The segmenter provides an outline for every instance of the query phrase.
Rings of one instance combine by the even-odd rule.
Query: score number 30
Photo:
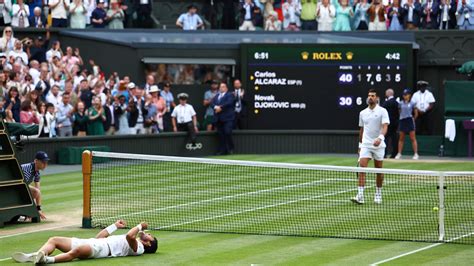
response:
[[[353,101],[352,97],[339,97],[339,105],[341,106],[345,106],[349,107],[352,106],[353,102]],[[360,106],[362,103],[362,97],[357,97],[356,100],[356,104]]]

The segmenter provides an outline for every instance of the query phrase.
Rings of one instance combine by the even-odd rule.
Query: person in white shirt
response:
[[[49,2],[49,6],[51,10],[52,23],[52,27],[60,27],[65,28],[68,26],[67,19],[67,13],[69,9],[70,4],[70,0],[50,0]]]
[[[317,7],[317,11],[318,31],[332,31],[333,29],[334,20],[336,15],[336,11],[334,5],[330,4],[330,0],[322,0],[324,1],[318,3]]]
[[[203,27],[204,25],[202,20],[198,14],[196,14],[197,10],[196,6],[192,4],[192,5],[188,6],[188,12],[180,15],[176,23],[176,25],[184,30],[196,30],[199,28]]]
[[[412,98],[412,102],[414,102],[418,113],[418,116],[416,120],[416,134],[427,135],[433,135],[432,126],[432,121],[430,121],[431,114],[434,107],[435,99],[432,93],[428,89],[429,83],[425,81],[418,81],[417,84],[418,91],[413,94]]]
[[[18,2],[12,6],[12,17],[11,26],[21,28],[25,28],[29,27],[29,20],[30,10],[27,4],[24,4],[23,0],[18,0]]]
[[[9,58],[13,57],[16,62],[18,60],[16,59],[21,59],[21,63],[26,66],[29,62],[27,53],[23,51],[23,45],[21,41],[17,39],[15,42],[14,47],[14,49],[9,52],[8,53],[7,57]]]
[[[369,90],[367,99],[368,107],[360,112],[359,119],[359,125],[360,129],[359,134],[359,163],[360,167],[367,167],[370,159],[373,159],[375,168],[382,168],[385,150],[386,145],[384,141],[390,122],[387,110],[384,108],[378,105],[378,98],[375,90]],[[364,191],[366,180],[365,173],[359,173],[358,193],[351,201],[358,204],[364,204]],[[383,174],[377,172],[376,179],[376,191],[374,199],[375,203],[380,204],[382,201],[382,196]]]
[[[129,230],[127,234],[121,235],[111,235],[118,229],[126,228],[126,222],[122,220],[118,221],[99,232],[95,238],[86,239],[82,239],[71,237],[60,237],[58,236],[52,237],[40,248],[38,252],[32,253],[25,253],[17,252],[12,255],[12,259],[18,262],[33,262],[36,264],[50,264],[64,262],[69,262],[75,259],[91,259],[115,257],[135,256],[139,256],[143,254],[155,254],[158,248],[158,240],[150,234],[143,231],[148,228],[147,224],[143,222]],[[57,249],[64,252],[53,257],[50,255]]]
[[[50,50],[48,50],[46,54],[46,58],[49,63],[51,63],[54,57],[61,58],[62,58],[62,51],[60,46],[60,42],[58,41],[54,41]]]
[[[51,88],[50,92],[47,94],[46,98],[46,102],[53,104],[55,107],[57,109],[62,101],[62,97],[60,93],[60,87],[57,85],[53,85]]]
[[[180,104],[175,107],[171,115],[172,119],[173,130],[174,132],[183,131],[188,131],[188,140],[190,139],[192,144],[195,145],[196,141],[196,132],[198,132],[197,124],[196,113],[192,105],[187,104],[188,95],[185,93],[179,93],[178,97]]]
[[[301,4],[297,1],[292,0],[288,0],[282,5],[283,19],[283,29],[289,31],[299,31],[301,24],[300,16],[301,14]]]

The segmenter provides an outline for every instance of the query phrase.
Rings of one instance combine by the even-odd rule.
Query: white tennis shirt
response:
[[[359,127],[363,127],[364,131],[363,130],[362,143],[361,148],[370,148],[374,149],[385,148],[386,146],[383,140],[380,145],[376,147],[373,144],[382,132],[383,124],[390,124],[390,120],[386,109],[378,105],[376,105],[372,110],[368,107],[360,112],[359,119]]]
[[[105,240],[110,248],[110,251],[111,257],[135,256],[142,255],[144,252],[144,247],[142,243],[140,241],[136,240],[138,245],[137,250],[137,252],[134,252],[132,248],[129,245],[126,239],[126,235],[116,235],[114,236],[110,236],[106,238],[105,239]]]

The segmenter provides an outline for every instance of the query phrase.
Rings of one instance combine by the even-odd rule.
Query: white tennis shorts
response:
[[[71,241],[71,249],[73,249],[83,245],[88,245],[90,246],[92,250],[92,255],[88,258],[105,258],[109,256],[109,247],[107,243],[101,239],[92,238],[90,239],[84,239],[72,238]]]
[[[385,153],[385,149],[383,148],[374,149],[372,148],[367,148],[361,147],[359,155],[359,158],[368,158],[373,159],[379,161],[383,161]]]

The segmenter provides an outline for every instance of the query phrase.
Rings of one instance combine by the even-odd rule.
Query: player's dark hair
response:
[[[150,242],[150,244],[151,245],[147,246],[144,245],[144,253],[151,254],[156,253],[156,252],[158,248],[158,241],[155,236],[154,239],[154,240]]]
[[[369,88],[368,93],[375,93],[377,97],[377,91],[374,89],[370,89]]]

